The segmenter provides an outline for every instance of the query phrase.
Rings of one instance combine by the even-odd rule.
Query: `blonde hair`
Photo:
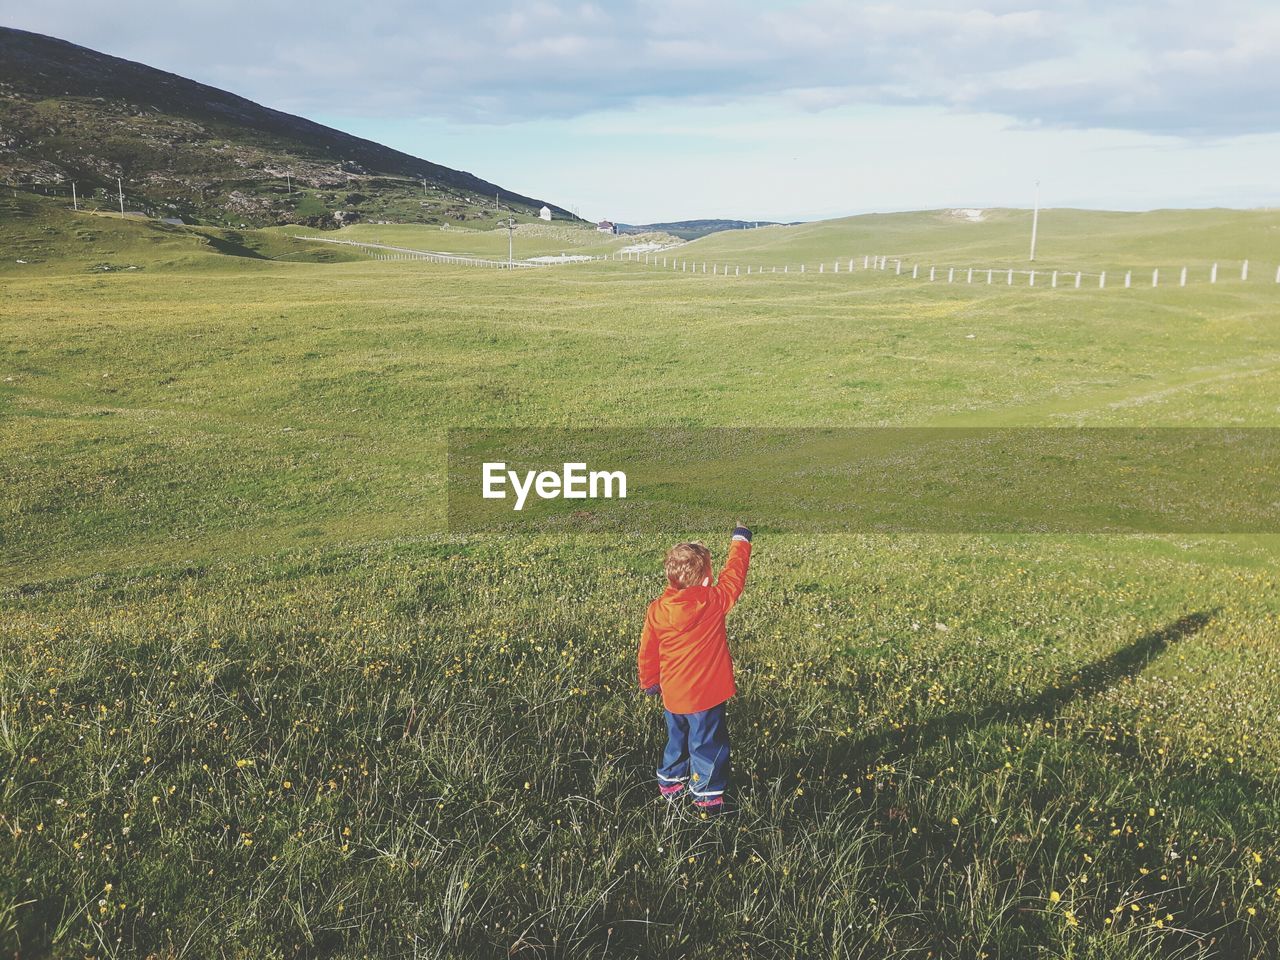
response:
[[[695,585],[711,574],[711,554],[708,548],[699,542],[677,544],[667,551],[664,561],[664,571],[671,585],[679,589],[683,589]]]

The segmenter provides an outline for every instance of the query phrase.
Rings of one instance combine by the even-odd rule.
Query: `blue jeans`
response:
[[[657,774],[660,785],[687,782],[691,793],[697,800],[709,800],[722,795],[726,788],[730,747],[725,717],[724,703],[706,710],[689,714],[678,714],[664,710],[668,733],[668,739]]]

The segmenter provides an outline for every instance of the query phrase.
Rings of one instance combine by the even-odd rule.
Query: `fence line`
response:
[[[616,252],[611,255],[580,256],[555,263],[520,260],[510,261],[426,251],[369,242],[343,240],[294,234],[294,239],[350,246],[367,250],[378,260],[416,260],[500,269],[543,267],[566,263],[604,261],[642,263],[684,273],[691,272],[723,277],[770,273],[792,274],[791,264],[783,264],[780,272],[777,266],[740,265],[663,256],[660,263],[656,252]],[[1014,285],[1015,276],[1026,277],[1028,287],[1036,286],[1037,269],[940,266],[932,263],[928,268],[928,282],[955,284],[957,269],[966,273],[963,284],[974,284],[974,273],[986,272],[985,284],[992,285],[997,272],[1004,274],[1006,286]],[[1098,290],[1107,288],[1107,272],[1072,271],[1059,269],[1051,271],[1048,289],[1058,289],[1060,276],[1066,276],[1070,289],[1081,289],[1084,280],[1096,280]],[[862,272],[887,271],[891,262],[894,277],[903,276],[904,259],[890,255],[863,254]],[[59,189],[71,191],[69,183],[10,183],[3,186],[14,191],[35,192],[35,187],[47,195],[58,195]],[[858,257],[852,256],[819,262],[817,273],[824,276],[829,262],[833,273],[854,273]],[[1178,287],[1185,288],[1193,280],[1187,265],[1179,269]],[[1218,284],[1220,261],[1209,266],[1208,285]],[[1249,282],[1251,260],[1241,261],[1239,282]],[[1136,273],[1130,269],[1125,271],[1123,285],[1125,289],[1132,289]],[[1160,267],[1152,267],[1149,286],[1160,287]],[[912,263],[909,279],[919,280],[921,264]],[[1273,284],[1280,287],[1280,266],[1276,267]],[[795,272],[804,276],[808,264],[799,263]],[[937,276],[940,269],[946,270],[946,280]],[[1259,282],[1266,283],[1266,274]]]
[[[986,285],[996,284],[998,276],[1006,286],[1015,286],[1015,278],[1025,278],[1025,286],[1036,287],[1081,289],[1086,281],[1100,289],[1107,289],[1107,271],[1017,269],[1013,267],[984,267],[929,264],[923,268],[927,271],[926,282],[952,285],[982,283],[984,271]],[[646,265],[681,272],[705,273],[714,276],[746,276],[765,274],[806,274],[806,263],[762,266],[726,264],[686,257],[660,256],[656,253],[616,252],[608,260]],[[889,255],[866,255],[861,256],[861,272],[891,272],[894,277],[902,277],[905,259]],[[841,257],[818,263],[817,274],[856,272],[857,257]],[[1123,274],[1123,288],[1132,290],[1136,280],[1146,283],[1147,274],[1128,268]],[[1195,281],[1186,265],[1179,269],[1177,287],[1184,288]],[[1148,284],[1153,288],[1161,287],[1161,267],[1151,267]],[[1208,270],[1207,281],[1211,286],[1219,283],[1219,262],[1213,262]],[[922,263],[912,263],[908,275],[911,280],[921,280]],[[1238,281],[1249,282],[1250,260],[1243,260]],[[1280,285],[1280,265],[1275,273],[1274,285]]]

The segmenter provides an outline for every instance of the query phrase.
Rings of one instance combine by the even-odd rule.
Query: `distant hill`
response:
[[[751,229],[758,227],[780,225],[776,222],[712,219],[697,219],[683,221],[637,225],[616,223],[619,233],[630,234],[638,234],[654,232],[664,232],[688,240],[694,239],[721,231]]]
[[[738,264],[763,266],[856,260],[859,267],[866,256],[902,257],[908,263],[985,267],[1026,267],[1028,260],[1033,211],[1002,208],[961,208],[864,215],[755,230],[717,232],[686,247],[687,256]],[[1115,269],[1160,267],[1175,270],[1184,265],[1206,267],[1214,261],[1228,262],[1237,277],[1244,258],[1253,260],[1252,277],[1274,277],[1280,258],[1280,210],[1195,209],[1136,212],[1041,208],[1038,227],[1037,266],[1043,269]]]
[[[0,27],[0,177],[9,183],[45,184],[66,194],[73,179],[87,204],[115,207],[116,177],[123,179],[127,207],[158,216],[178,216],[189,222],[256,226],[291,223],[327,226],[360,220],[437,223],[491,221],[504,216],[532,219],[544,201],[518,194],[468,173],[442,166],[166,72],[35,33]],[[577,220],[569,211],[548,203],[556,219]]]

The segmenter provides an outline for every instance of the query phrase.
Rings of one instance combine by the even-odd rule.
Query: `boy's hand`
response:
[[[737,520],[732,535],[732,539],[741,539],[750,542],[752,538],[751,530],[740,520]]]
[[[657,696],[660,692],[660,684],[656,684],[643,690],[644,695],[649,696]]]

